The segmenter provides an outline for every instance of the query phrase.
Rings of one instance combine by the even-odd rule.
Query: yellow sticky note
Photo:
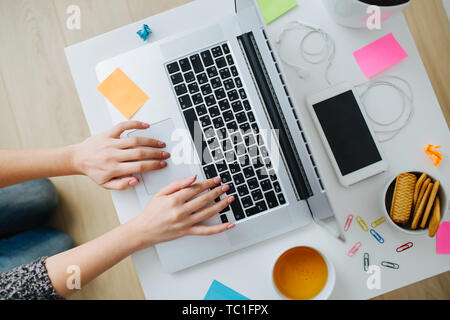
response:
[[[145,103],[150,98],[119,68],[118,67],[111,75],[100,84],[97,88],[102,94],[109,101],[128,119],[131,119],[134,115]]]

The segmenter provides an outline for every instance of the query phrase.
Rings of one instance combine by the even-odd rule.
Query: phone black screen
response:
[[[371,135],[368,127],[352,91],[348,91],[313,105],[314,110],[317,116],[336,160],[339,168],[343,176],[382,160],[381,156]]]

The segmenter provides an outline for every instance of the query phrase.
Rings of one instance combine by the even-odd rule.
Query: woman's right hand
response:
[[[93,181],[107,189],[114,190],[124,190],[131,186],[137,185],[139,181],[136,177],[132,176],[134,174],[163,169],[167,166],[166,160],[170,157],[169,153],[162,150],[155,150],[166,147],[165,143],[161,141],[144,137],[131,137],[120,139],[121,134],[127,130],[144,129],[148,129],[149,125],[145,123],[137,121],[126,121],[118,124],[106,132],[89,138],[79,144],[72,146],[73,151],[73,158],[72,162],[76,173],[85,175],[90,177]]]
[[[219,202],[214,203],[214,200],[229,190],[229,185],[216,186],[221,182],[221,178],[216,178],[200,182],[194,184],[196,176],[177,180],[160,190],[151,200],[141,214],[128,223],[132,226],[133,236],[138,236],[139,250],[161,242],[169,241],[187,235],[211,235],[225,231],[235,226],[233,223],[226,223],[210,226],[200,224],[200,222],[208,219],[217,214],[229,205],[234,201],[234,197],[230,196],[226,197]],[[205,193],[202,193],[214,187],[216,188]]]

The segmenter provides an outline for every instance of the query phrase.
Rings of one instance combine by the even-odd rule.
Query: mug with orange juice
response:
[[[273,269],[273,282],[275,287],[280,294],[287,299],[300,300],[308,300],[312,299],[317,300],[327,299],[330,295],[334,287],[336,278],[334,266],[331,263],[324,255],[317,250],[306,246],[298,246],[290,249],[282,253],[275,263]]]

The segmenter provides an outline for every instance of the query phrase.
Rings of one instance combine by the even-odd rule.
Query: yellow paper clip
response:
[[[381,224],[386,221],[384,217],[380,217],[380,218],[372,222],[371,225],[372,228],[375,228]]]
[[[360,226],[363,230],[365,232],[367,232],[369,229],[362,217],[358,216],[357,215],[356,220]]]

